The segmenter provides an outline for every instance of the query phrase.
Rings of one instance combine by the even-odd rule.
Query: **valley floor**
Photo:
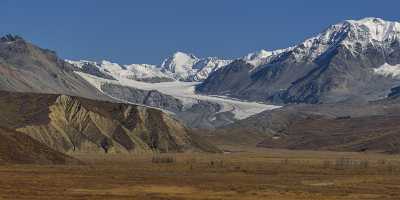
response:
[[[117,156],[113,155],[99,156],[82,155],[77,157],[87,161],[88,165],[58,166],[14,165],[6,165],[0,166],[0,199],[97,199],[181,200],[186,199],[201,200],[199,199],[218,200],[224,199],[243,200],[269,199],[278,200],[308,200],[387,199],[400,200],[400,156],[365,153],[352,153],[295,151],[264,149],[225,154],[171,154],[154,157],[150,155],[141,155],[133,156],[121,155]]]

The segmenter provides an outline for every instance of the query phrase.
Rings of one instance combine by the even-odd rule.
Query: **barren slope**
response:
[[[59,152],[52,149],[26,135],[22,133],[3,128],[0,128],[0,164],[76,164],[81,162],[79,161]]]

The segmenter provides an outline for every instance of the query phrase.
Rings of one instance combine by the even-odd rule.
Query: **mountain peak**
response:
[[[23,38],[17,35],[9,34],[6,35],[0,38],[0,41],[3,42],[14,42],[20,40],[24,40]]]
[[[291,49],[295,57],[300,60],[305,58],[313,60],[328,50],[336,48],[339,46],[344,46],[352,52],[357,53],[364,50],[369,46],[381,46],[385,49],[385,44],[400,39],[400,23],[398,22],[388,21],[378,18],[369,17],[358,20],[347,20],[337,24],[332,25],[324,31],[317,35],[308,39]]]
[[[361,39],[365,39],[374,40],[380,42],[390,39],[398,38],[400,34],[400,23],[395,21],[386,21],[380,18],[368,17],[369,18],[365,18],[358,20],[346,20],[346,24],[347,22],[350,26],[350,29],[352,29],[352,31],[356,32],[360,35],[365,37]]]
[[[171,57],[171,58],[176,59],[182,60],[183,59],[187,60],[188,59],[198,59],[194,54],[182,52],[180,51],[178,51],[174,53]]]
[[[362,18],[358,20],[346,20],[346,22],[356,24],[369,24],[371,23],[376,24],[391,23],[391,21],[387,21],[377,17],[364,17],[366,18]]]
[[[169,71],[173,73],[183,73],[192,68],[193,66],[199,59],[193,55],[178,51],[171,56],[164,60],[160,67],[161,68],[164,70]]]

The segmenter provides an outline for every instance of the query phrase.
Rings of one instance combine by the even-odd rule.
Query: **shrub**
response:
[[[154,155],[152,159],[152,163],[175,163],[176,161],[175,157],[168,155],[159,156],[161,155]]]
[[[331,161],[327,160],[326,160],[324,161],[323,162],[323,168],[330,168],[332,165]]]

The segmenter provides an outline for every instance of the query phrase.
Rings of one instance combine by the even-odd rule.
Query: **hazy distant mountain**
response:
[[[399,85],[400,57],[400,23],[387,21],[377,18],[366,18],[359,20],[348,20],[331,26],[321,33],[293,47],[281,50],[277,53],[262,52],[261,56],[251,55],[242,62],[236,61],[213,73],[202,84],[197,87],[197,91],[204,94],[212,94],[225,95],[248,100],[269,101],[280,103],[304,102],[308,103],[331,102],[358,100],[372,100],[386,97],[390,92],[392,87]],[[251,58],[264,57],[260,59],[251,62]]]

